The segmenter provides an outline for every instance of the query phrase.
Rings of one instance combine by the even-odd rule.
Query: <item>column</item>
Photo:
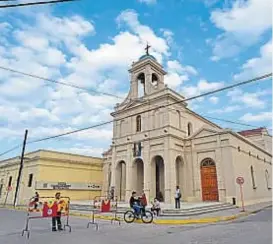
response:
[[[126,168],[126,188],[125,201],[129,200],[131,196],[132,190],[133,190],[132,187],[133,186],[132,182],[134,178],[133,175],[133,161],[132,148],[132,144],[129,143],[127,146],[127,151]]]
[[[215,157],[216,171],[217,179],[218,191],[219,201],[221,202],[226,200],[226,193],[225,180],[223,170],[223,161],[222,157],[220,139],[218,134],[217,139],[217,147],[215,153]],[[230,170],[231,173],[232,171],[232,169],[228,169]]]
[[[114,187],[115,191],[115,197],[117,193],[116,190],[116,148],[114,145],[112,148],[112,156],[111,171],[111,181],[110,186],[113,187]]]
[[[164,161],[164,176],[165,180],[164,185],[165,189],[164,200],[165,203],[172,203],[172,182],[172,175],[171,170],[172,172],[172,166],[170,154],[169,147],[169,138],[167,137],[165,138],[164,139],[164,155],[163,159]]]
[[[147,141],[145,142],[143,142],[143,156],[142,156],[144,167],[144,189],[143,189],[146,195],[147,201],[150,202],[151,190],[151,165],[150,158],[149,154],[150,150],[149,142]]]

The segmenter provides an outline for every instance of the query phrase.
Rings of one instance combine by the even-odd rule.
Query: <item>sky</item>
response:
[[[107,0],[95,1],[81,0],[76,2],[50,5],[42,5],[20,8],[0,9],[0,66],[3,67],[86,88],[81,90],[0,69],[0,154],[22,143],[25,129],[29,130],[28,141],[34,140],[94,125],[112,119],[110,114],[116,104],[122,102],[128,93],[130,81],[128,70],[131,64],[144,54],[147,41],[151,46],[150,52],[162,65],[167,72],[165,83],[186,98],[269,73],[272,69],[272,36],[271,25],[272,9],[270,0],[122,0],[117,1]],[[272,89],[271,80],[267,79],[189,102],[189,108],[225,128],[230,128],[237,131],[266,126],[271,134],[272,104]],[[44,149],[98,156],[110,147],[112,135],[112,123],[68,136],[26,145],[26,152],[40,149]],[[0,160],[20,154],[21,146],[1,157]],[[215,120],[215,118],[252,125],[252,127]],[[103,92],[114,94],[120,98],[103,95]]]

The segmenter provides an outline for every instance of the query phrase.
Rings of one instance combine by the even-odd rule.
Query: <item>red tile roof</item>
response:
[[[258,128],[250,130],[246,130],[238,132],[239,134],[246,137],[249,136],[260,134],[262,134],[262,131],[266,129],[263,127],[259,127],[261,128]]]

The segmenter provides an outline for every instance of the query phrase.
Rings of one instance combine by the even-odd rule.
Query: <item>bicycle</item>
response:
[[[153,221],[153,213],[151,211],[147,210],[146,209],[144,214],[141,208],[141,214],[140,212],[142,222],[146,224],[154,222]],[[130,223],[134,222],[135,219],[138,219],[138,215],[136,214],[134,210],[129,210],[124,213],[124,220],[126,223]]]

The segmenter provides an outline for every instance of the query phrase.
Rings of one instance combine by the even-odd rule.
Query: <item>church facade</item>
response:
[[[188,108],[183,96],[168,88],[164,83],[164,77],[166,73],[154,57],[148,53],[133,63],[129,71],[131,76],[130,91],[124,102],[117,104],[112,115],[114,119],[112,144],[109,150],[103,154],[104,160],[103,170],[104,174],[103,194],[108,194],[111,189],[120,201],[128,201],[133,190],[139,194],[144,190],[149,200],[156,197],[167,203],[173,203],[176,185],[180,187],[183,201],[193,202],[208,201],[216,201],[240,204],[240,192],[239,187],[236,183],[236,178],[240,176],[245,180],[243,187],[245,202],[249,204],[264,201],[271,201],[271,174],[272,170],[271,137],[264,128],[237,133],[228,129],[224,129],[194,112]]]

